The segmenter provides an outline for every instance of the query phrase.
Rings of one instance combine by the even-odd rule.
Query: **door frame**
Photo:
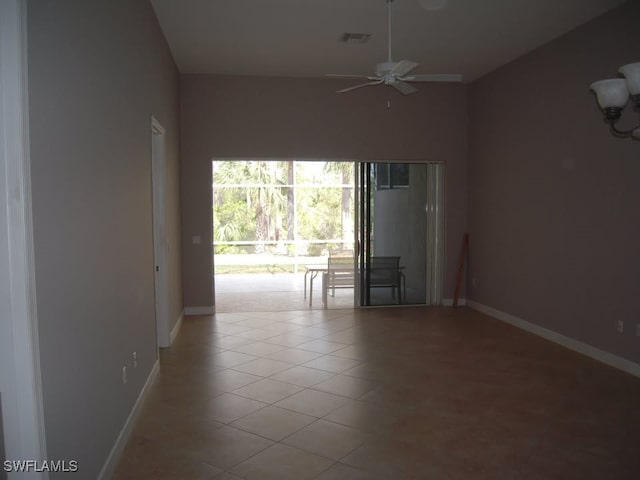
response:
[[[442,163],[428,163],[427,168],[427,240],[426,244],[427,252],[426,257],[431,266],[427,271],[426,285],[427,289],[426,295],[427,305],[441,305],[443,300],[444,268],[443,262],[444,256],[444,190],[446,165]]]
[[[368,267],[371,255],[371,230],[370,225],[372,208],[371,204],[372,184],[372,165],[380,163],[403,163],[425,166],[427,178],[427,196],[425,208],[426,214],[425,263],[425,303],[416,305],[441,305],[443,300],[444,270],[443,264],[444,254],[444,206],[445,164],[440,162],[396,161],[377,161],[356,161],[355,188],[354,196],[356,217],[355,240],[357,248],[356,263],[355,267],[357,272],[354,293],[354,300],[357,306],[363,308],[371,307],[370,302],[370,288],[368,288],[370,271]],[[380,307],[397,306],[404,305],[376,305]]]
[[[171,343],[171,338],[169,322],[169,282],[166,213],[166,191],[167,177],[165,152],[166,154],[165,130],[159,122],[152,115],[151,120],[152,205],[153,218],[154,283],[156,330],[158,347],[163,348],[169,347]]]
[[[8,312],[8,319],[2,326],[11,336],[12,350],[0,352],[0,388],[3,392],[2,405],[3,429],[5,453],[8,459],[28,459],[42,462],[47,456],[38,331],[33,233],[30,162],[29,145],[26,0],[0,0],[0,179],[4,184],[0,207],[6,211],[6,243],[0,252],[9,265],[8,271],[0,272],[0,280],[8,285],[10,292],[8,299],[0,308],[3,313]],[[48,473],[31,471],[24,478],[37,479],[49,479]]]

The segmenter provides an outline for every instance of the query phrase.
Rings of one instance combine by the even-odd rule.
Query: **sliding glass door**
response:
[[[356,178],[358,269],[358,287],[356,291],[356,302],[362,306],[404,304],[440,304],[442,299],[442,262],[443,228],[442,191],[444,165],[434,164],[367,162],[358,164]]]

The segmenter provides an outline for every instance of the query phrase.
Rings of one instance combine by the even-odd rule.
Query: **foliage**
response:
[[[307,240],[353,239],[353,227],[352,182],[353,164],[345,162],[234,161],[215,161],[213,165],[213,182],[214,186],[213,211],[214,238],[216,242],[258,241],[256,252],[271,251],[283,253],[291,252],[292,247],[283,243],[288,239]],[[217,244],[216,253],[241,253],[247,249],[234,245],[223,245]],[[319,254],[313,250],[326,249],[325,245],[314,247],[310,245],[308,253]],[[288,183],[293,168],[295,172],[294,182],[295,190]]]

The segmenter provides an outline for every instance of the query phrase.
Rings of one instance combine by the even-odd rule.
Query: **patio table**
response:
[[[307,299],[307,277],[310,276],[309,287],[309,306],[312,306],[313,290],[313,280],[317,277],[319,273],[323,273],[327,272],[327,266],[321,265],[306,265],[306,270],[304,276],[304,298]]]

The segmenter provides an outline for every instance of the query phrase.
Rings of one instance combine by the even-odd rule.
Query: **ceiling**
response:
[[[322,77],[325,73],[372,74],[377,63],[387,60],[387,26],[386,3],[382,0],[151,0],[180,72],[190,73],[298,77]],[[466,82],[472,81],[616,6],[625,0],[448,0],[446,7],[436,11],[427,11],[419,6],[419,0],[394,0],[392,4],[392,44],[394,60],[410,59],[421,65],[411,73],[462,73]],[[341,43],[340,38],[345,33],[371,33],[369,42],[362,44]]]

